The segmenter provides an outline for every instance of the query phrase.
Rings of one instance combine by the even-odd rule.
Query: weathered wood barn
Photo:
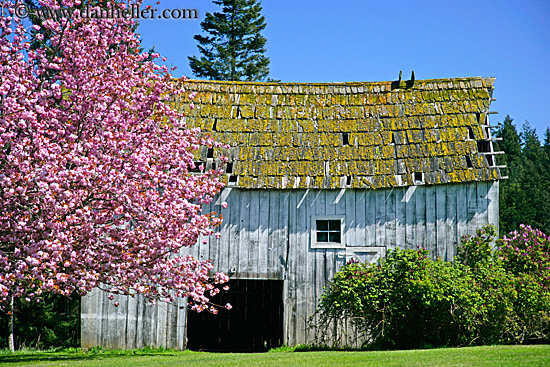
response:
[[[220,164],[219,156],[222,152],[229,156],[226,172],[227,186],[206,210],[223,214],[220,239],[210,238],[207,243],[188,250],[197,258],[212,259],[216,269],[231,274],[233,288],[217,302],[231,301],[235,309],[216,316],[188,313],[174,305],[149,305],[139,298],[119,298],[120,306],[116,309],[99,290],[83,298],[81,328],[83,348],[99,345],[107,347],[134,348],[149,345],[182,349],[187,347],[241,350],[260,350],[282,344],[295,345],[312,341],[317,330],[308,328],[307,320],[314,312],[320,295],[337,269],[352,257],[365,261],[374,261],[394,247],[427,247],[434,256],[450,260],[461,237],[488,223],[498,224],[498,192],[501,173],[495,161],[488,118],[494,79],[476,77],[451,79],[318,84],[187,81],[187,90],[196,92],[195,107],[186,118],[190,126],[199,127],[232,147],[225,152],[205,148],[197,159],[209,168]],[[175,102],[181,108],[188,109],[189,101],[183,99]]]

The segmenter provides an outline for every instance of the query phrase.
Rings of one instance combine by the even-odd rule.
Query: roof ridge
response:
[[[179,81],[196,83],[213,84],[240,85],[252,85],[275,86],[343,86],[366,85],[387,85],[395,82],[395,80],[383,81],[358,81],[336,82],[272,82],[250,81],[232,81],[214,80],[192,79],[177,78],[174,80]],[[493,84],[496,78],[494,77],[487,77],[475,76],[473,77],[460,77],[448,78],[426,79],[415,79],[415,85],[420,84],[444,82],[474,81],[473,80],[485,81],[488,86]]]

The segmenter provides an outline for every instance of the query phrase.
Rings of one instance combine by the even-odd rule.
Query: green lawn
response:
[[[482,366],[550,366],[550,345],[533,345],[529,346],[501,346],[403,351],[373,352],[348,352],[334,351],[312,352],[277,352],[249,354],[188,352],[149,352],[145,351],[129,352],[118,351],[90,353],[80,352],[18,352],[13,354],[8,352],[0,352],[0,365],[13,366],[106,366],[121,367],[192,366],[271,366],[275,367],[286,366],[379,366],[387,367],[402,366],[436,366],[440,367],[461,366],[477,367]]]

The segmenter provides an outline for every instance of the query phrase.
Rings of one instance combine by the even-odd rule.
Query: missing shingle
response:
[[[226,165],[226,173],[233,173],[233,162],[228,162]]]
[[[343,133],[342,136],[343,145],[349,145],[349,134],[347,133]]]
[[[492,155],[486,155],[487,162],[489,166],[494,166],[494,160]]]
[[[477,141],[478,152],[482,153],[491,152],[491,146],[490,141],[486,141],[480,140],[481,141]]]
[[[213,124],[212,131],[216,132],[217,130],[217,119],[215,119]]]
[[[391,144],[395,144],[396,139],[395,138],[395,134],[398,134],[395,132],[394,131],[391,135]]]
[[[207,154],[207,158],[213,158],[214,156],[214,149],[212,148],[208,148]]]
[[[228,181],[230,186],[231,185],[236,185],[238,181],[238,176],[234,175],[230,175]]]
[[[414,175],[414,182],[415,184],[419,184],[423,183],[423,173],[419,172],[415,172]]]
[[[467,168],[473,168],[473,165],[471,160],[469,156],[467,154],[466,158],[466,162]]]
[[[468,127],[468,137],[470,140],[474,140],[475,138],[475,136],[472,128],[470,127]]]
[[[351,176],[346,176],[346,186],[350,186],[351,184]]]

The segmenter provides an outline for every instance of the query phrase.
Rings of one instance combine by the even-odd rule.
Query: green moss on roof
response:
[[[249,188],[380,188],[418,184],[420,178],[422,184],[498,180],[501,176],[499,168],[490,162],[490,155],[478,151],[479,142],[491,145],[486,124],[495,78],[469,78],[418,80],[409,88],[401,88],[393,82],[311,83],[277,83],[202,81],[188,80],[184,85],[189,92],[197,92],[194,110],[189,109],[189,101],[184,98],[174,101],[176,107],[187,111],[186,119],[189,127],[197,127],[232,147],[227,153],[233,165],[233,174],[237,180],[236,187]],[[206,161],[206,149],[202,149],[197,158]],[[214,160],[222,153],[216,152]]]

